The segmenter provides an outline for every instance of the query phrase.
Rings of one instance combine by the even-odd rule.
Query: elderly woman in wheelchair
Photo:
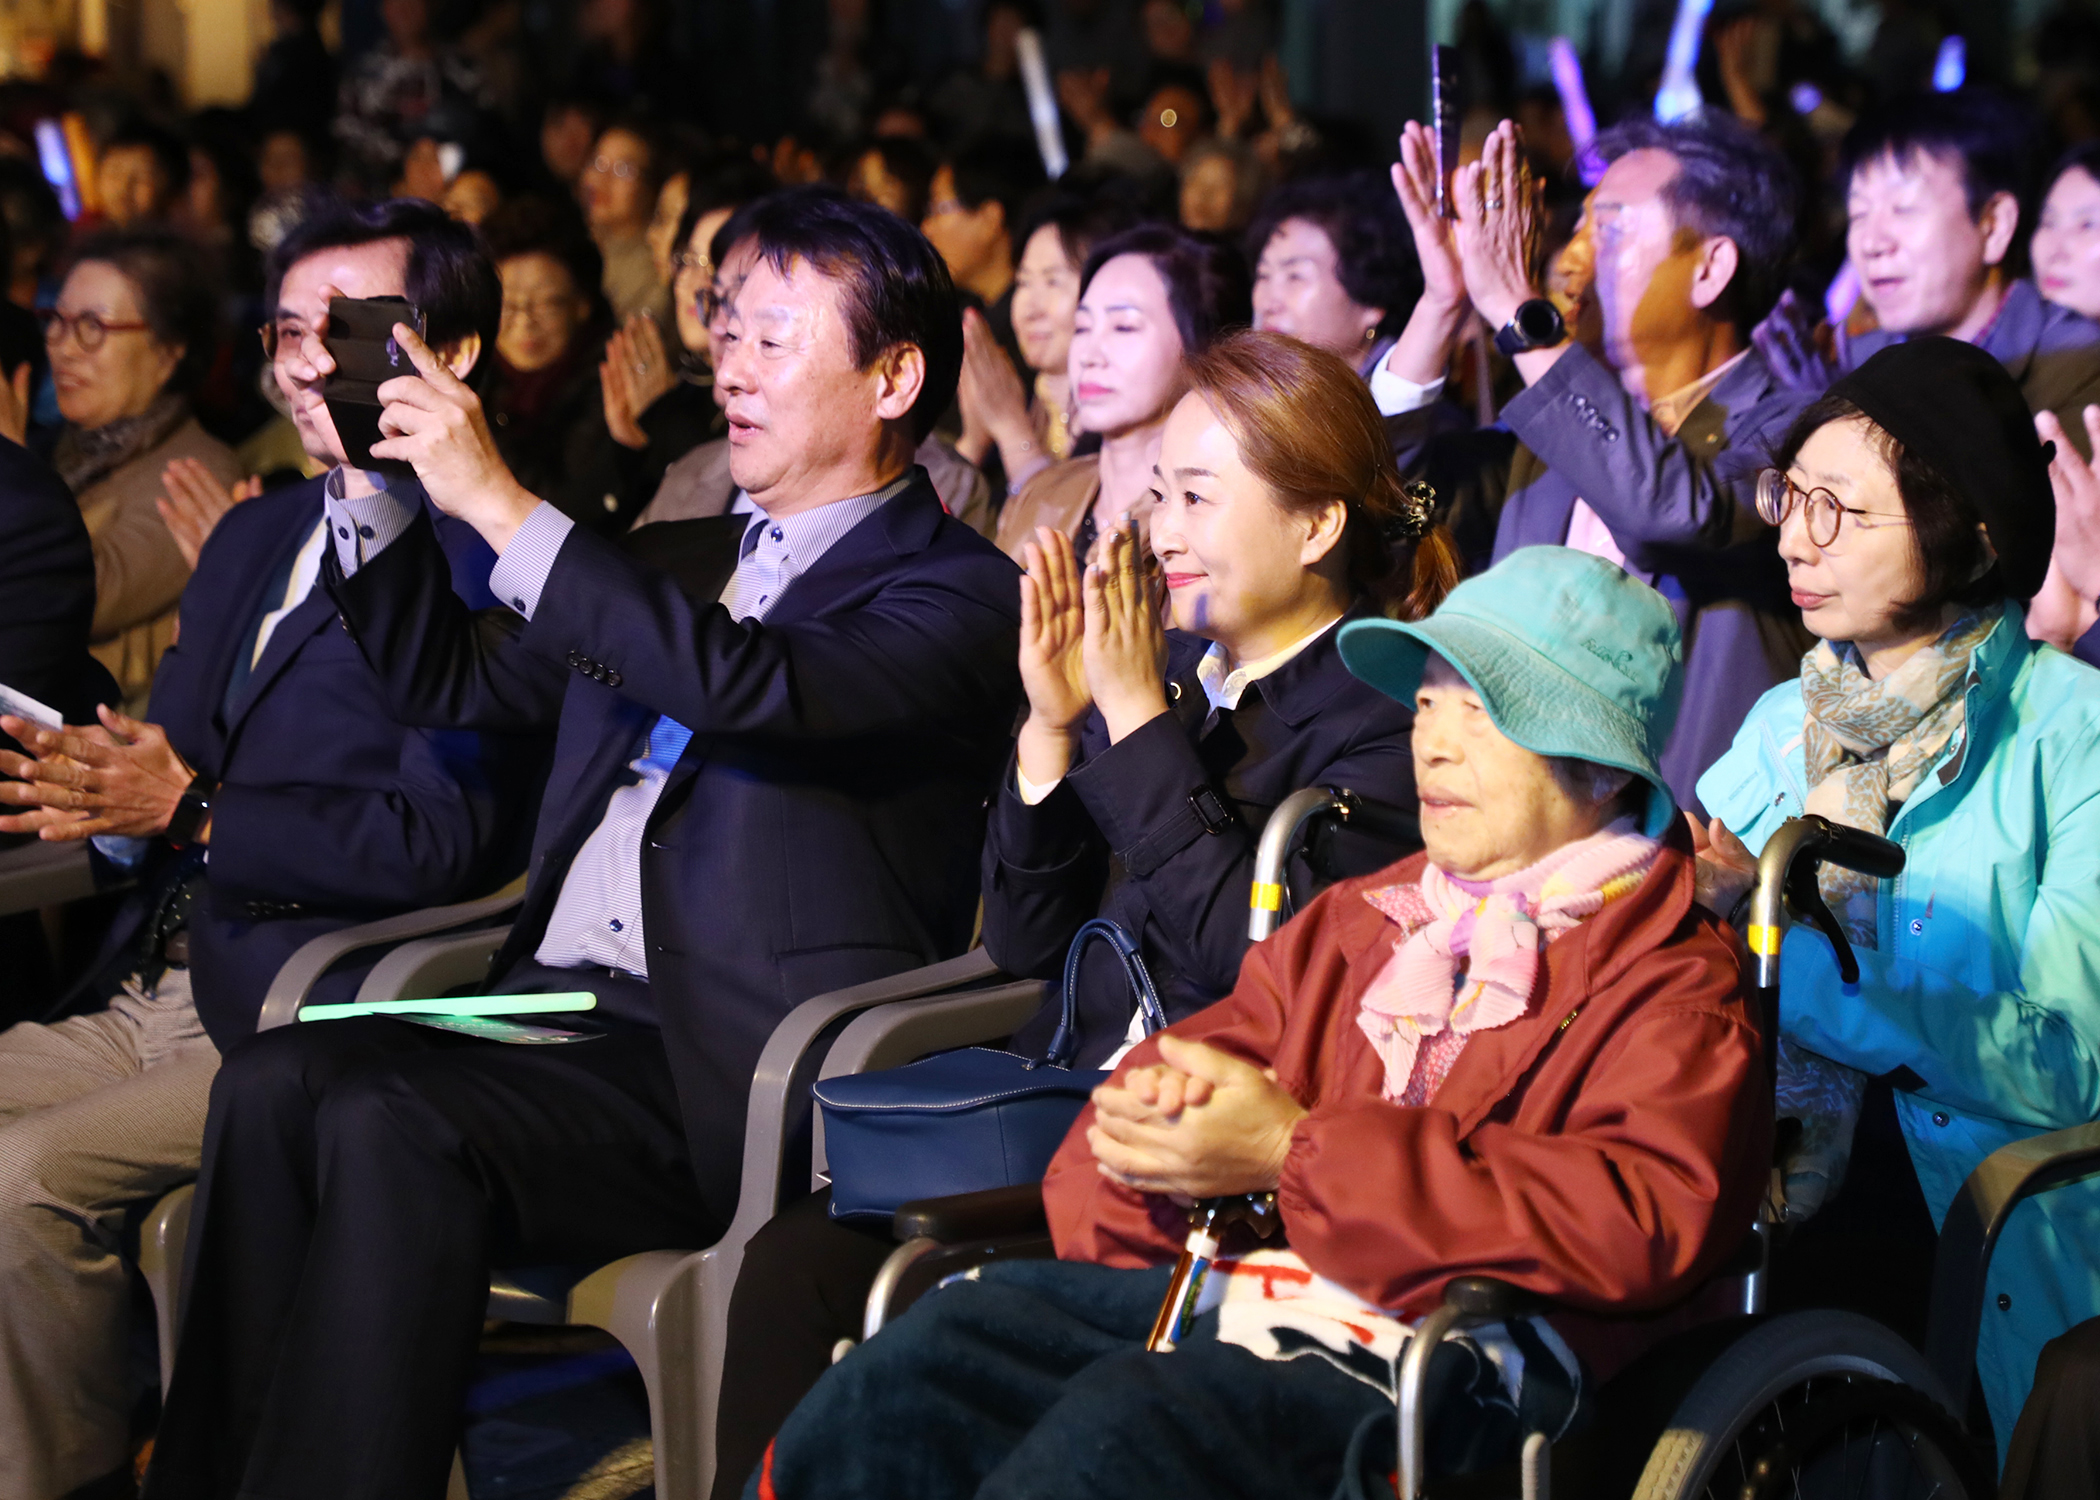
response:
[[[992,1265],[930,1295],[828,1373],[780,1431],[746,1493],[769,1496],[1325,1496],[1391,1471],[1395,1382],[1415,1325],[1455,1277],[1485,1272],[1560,1303],[1552,1317],[1513,1317],[1432,1349],[1430,1467],[1463,1472],[1510,1459],[1528,1431],[1557,1434],[1581,1419],[1590,1386],[1670,1325],[1640,1316],[1678,1303],[1729,1257],[1751,1219],[1770,1162],[1769,1092],[1733,946],[1695,899],[1691,842],[1654,765],[1682,687],[1677,625],[1662,598],[1601,559],[1538,547],[1459,587],[1426,622],[1353,621],[1340,638],[1349,669],[1416,710],[1413,750],[1427,854],[1335,887],[1248,957],[1232,995],[1133,1050],[1068,1136],[1043,1188],[1060,1260]],[[1160,1310],[1193,1201],[1245,1195],[1241,1218],[1284,1231],[1284,1243],[1232,1242],[1187,1303]],[[1172,1337],[1171,1353],[1147,1350],[1156,1309]]]
[[[1800,678],[1761,699],[1729,752],[1698,785],[1715,818],[1702,870],[1713,907],[1727,913],[1749,881],[1749,856],[1787,819],[1805,812],[1897,841],[1907,864],[1893,881],[1826,867],[1820,892],[1858,951],[1858,983],[1844,983],[1831,941],[1798,928],[1777,949],[1784,1005],[1777,1113],[1800,1124],[1774,1194],[1789,1229],[1774,1286],[1775,1307],[1851,1305],[1916,1338],[1924,1322],[1936,1239],[1973,1169],[2012,1141],[2100,1119],[2100,675],[2027,637],[2021,607],[2045,581],[2053,533],[2052,477],[2063,482],[2077,455],[2044,451],[2016,385],[1995,360],[1964,342],[1922,338],[1880,353],[1802,414],[1760,482],[1759,507],[1779,527],[1792,590],[1820,644],[1805,657]],[[1976,1364],[2000,1447],[2010,1438],[2044,1342],[2100,1309],[2100,1192],[2090,1185],[2060,1188],[2018,1209],[1990,1264]]]

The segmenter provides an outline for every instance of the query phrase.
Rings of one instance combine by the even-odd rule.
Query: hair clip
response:
[[[1402,488],[1399,512],[1381,526],[1381,535],[1388,544],[1413,544],[1419,542],[1432,527],[1437,498],[1434,488],[1423,479],[1407,482]]]

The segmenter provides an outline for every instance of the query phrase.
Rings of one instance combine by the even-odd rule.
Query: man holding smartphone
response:
[[[148,723],[114,715],[55,734],[9,717],[0,723],[42,759],[0,754],[1,831],[95,841],[104,855],[137,868],[139,890],[112,939],[118,954],[90,995],[100,1008],[0,1033],[0,1495],[129,1492],[129,1273],[121,1254],[124,1210],[195,1176],[219,1057],[253,1032],[265,989],[287,958],[316,935],[412,909],[486,896],[522,869],[545,739],[404,727],[315,579],[325,540],[324,493],[372,493],[387,479],[348,467],[318,389],[328,370],[326,309],[332,296],[410,295],[426,310],[432,335],[463,376],[492,341],[500,292],[475,236],[428,204],[398,203],[303,224],[281,247],[272,280],[274,370],[308,451],[330,474],[234,505],[213,526],[181,603],[181,637],[159,665]],[[463,523],[439,524],[446,591],[483,603],[493,555]],[[378,951],[323,978],[317,998],[348,1000]],[[396,488],[419,510],[425,503],[411,481]]]
[[[491,971],[496,989],[593,992],[595,1037],[565,1045],[504,1046],[370,1016],[263,1033],[230,1058],[214,1099],[186,1325],[147,1495],[437,1496],[444,1491],[493,1265],[606,1260],[645,1249],[713,1243],[734,1213],[749,1083],[767,1036],[801,1000],[959,954],[971,940],[985,797],[1005,760],[1019,695],[1017,569],[987,541],[946,514],[912,452],[952,397],[961,360],[960,308],[945,266],[918,231],[883,210],[819,190],[794,190],[762,203],[750,217],[754,251],[720,321],[716,383],[749,513],[642,528],[623,546],[587,533],[520,487],[496,455],[478,399],[410,329],[394,330],[419,374],[385,383],[380,458],[409,462],[439,508],[470,523],[500,555],[490,581],[503,607],[475,615],[447,589],[430,519],[386,496],[331,501],[327,581],[397,712],[417,723],[559,730],[524,906]]]

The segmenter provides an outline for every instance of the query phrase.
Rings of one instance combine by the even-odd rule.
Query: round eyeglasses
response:
[[[1780,469],[1766,468],[1759,473],[1756,491],[1756,508],[1761,519],[1772,526],[1781,526],[1801,506],[1809,539],[1818,548],[1832,547],[1848,517],[1853,529],[1864,531],[1886,526],[1912,524],[1908,516],[1882,515],[1843,505],[1832,491],[1820,487],[1803,491]]]
[[[47,346],[55,347],[71,335],[83,351],[91,353],[102,347],[109,333],[146,330],[149,326],[145,321],[124,321],[108,320],[91,311],[69,316],[54,308],[42,308],[36,314]]]

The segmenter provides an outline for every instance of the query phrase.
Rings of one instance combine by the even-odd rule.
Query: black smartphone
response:
[[[405,297],[388,296],[358,299],[335,298],[329,304],[327,335],[323,341],[336,367],[324,384],[323,396],[350,465],[399,473],[410,472],[410,465],[373,459],[369,449],[380,440],[378,386],[398,376],[415,373],[412,362],[393,336],[395,324],[406,324],[422,336],[426,327],[421,311]]]
[[[1457,216],[1451,199],[1451,184],[1458,165],[1463,114],[1460,94],[1458,53],[1455,47],[1438,45],[1432,48],[1431,110],[1438,162],[1436,205],[1438,213],[1448,220]]]

